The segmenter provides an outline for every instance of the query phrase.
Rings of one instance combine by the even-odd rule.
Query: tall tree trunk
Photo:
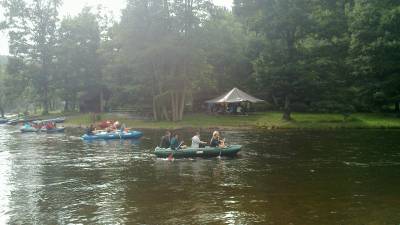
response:
[[[164,118],[168,121],[170,121],[170,118],[169,118],[167,109],[164,105],[162,108],[162,112],[164,116]]]
[[[153,96],[153,117],[156,122],[158,119],[158,114],[157,109],[156,98],[157,97]]]
[[[70,109],[71,111],[75,111],[77,102],[77,99],[74,97],[71,103]]]
[[[104,93],[102,89],[100,92],[100,112],[104,112],[105,110],[105,106]]]
[[[69,112],[69,100],[66,99],[65,102],[64,108],[64,112]]]
[[[48,87],[46,83],[45,85],[44,92],[43,107],[43,115],[48,115],[49,113],[49,107],[48,92]]]
[[[279,102],[277,97],[273,94],[272,93],[272,97],[271,95],[273,103],[275,106],[275,107],[279,107]]]
[[[178,105],[177,92],[173,91],[172,90],[170,94],[171,98],[171,107],[172,121],[174,121],[174,122],[178,120],[177,114],[178,110]]]
[[[153,116],[154,120],[162,120],[163,114],[164,113],[163,109],[160,108],[159,95],[161,95],[162,91],[161,83],[159,78],[160,78],[157,71],[156,65],[154,61],[151,61],[151,65],[153,70],[153,80],[152,84],[153,104]]]
[[[179,111],[179,120],[182,120],[183,118],[184,111],[185,105],[185,88],[184,87],[182,93],[181,91],[181,96],[180,100],[181,99]]]
[[[290,30],[286,32],[287,52],[288,56],[287,63],[292,65],[295,59],[295,41],[294,43],[295,37],[295,30]],[[287,121],[291,120],[291,105],[290,107],[291,102],[289,94],[286,94],[285,98],[284,107],[283,119]],[[289,74],[286,75],[289,82],[290,84],[290,80],[291,76],[293,76],[296,71],[289,71]],[[292,84],[291,83],[289,87],[286,88],[292,88]]]
[[[283,115],[283,119],[287,121],[290,121],[292,119],[291,116],[291,112],[290,99],[288,95],[286,95],[285,98],[285,102]]]
[[[4,111],[3,107],[0,107],[0,112],[1,118],[4,118]]]

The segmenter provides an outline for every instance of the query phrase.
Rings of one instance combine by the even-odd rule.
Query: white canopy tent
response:
[[[259,99],[248,94],[244,92],[237,88],[233,88],[232,90],[216,98],[207,101],[205,102],[209,104],[228,103],[233,103],[248,102],[255,103],[264,102],[264,100]]]

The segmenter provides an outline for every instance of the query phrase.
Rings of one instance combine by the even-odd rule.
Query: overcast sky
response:
[[[119,18],[121,9],[125,7],[126,0],[111,0],[113,1],[107,0],[64,0],[63,6],[61,7],[60,12],[61,16],[71,15],[75,15],[81,11],[84,6],[96,6],[100,4],[113,12],[115,18]],[[8,39],[6,33],[0,33],[0,55],[4,55],[8,54]],[[233,0],[213,0],[215,4],[225,6],[231,8]],[[0,7],[0,16],[3,12]]]

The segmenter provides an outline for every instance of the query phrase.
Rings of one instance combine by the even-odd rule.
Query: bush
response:
[[[322,101],[318,102],[312,103],[310,107],[313,112],[330,113],[335,113],[350,114],[355,111],[355,107],[350,104],[345,104],[334,101]]]
[[[277,110],[277,106],[276,108],[275,105],[272,104],[266,101],[261,103],[252,104],[251,109],[252,107],[252,111],[260,112],[269,111]]]
[[[306,112],[310,111],[310,107],[307,104],[299,102],[295,102],[291,104],[291,107],[292,111],[299,112]]]

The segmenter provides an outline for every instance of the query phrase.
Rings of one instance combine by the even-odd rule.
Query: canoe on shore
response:
[[[65,122],[66,118],[64,117],[60,117],[58,118],[43,120],[39,120],[36,118],[25,118],[13,119],[6,121],[7,125],[16,125],[22,123],[29,123],[31,122],[35,124],[45,123],[52,122],[57,123],[61,123]]]
[[[240,145],[231,145],[225,148],[212,147],[200,148],[190,148],[176,150],[161,148],[157,147],[154,152],[155,155],[160,158],[165,158],[170,157],[171,153],[173,158],[187,158],[202,157],[204,158],[222,156],[234,156],[241,150],[242,146]]]
[[[46,133],[61,133],[65,131],[65,129],[64,127],[60,127],[51,129],[41,128],[43,129],[37,129],[33,127],[29,126],[24,126],[19,130],[23,133],[41,132]]]
[[[43,120],[39,120],[31,121],[36,124],[41,124],[39,123],[45,124],[50,122],[55,123],[64,123],[66,119],[65,117],[60,117],[51,119]]]
[[[122,139],[133,139],[140,138],[143,134],[143,133],[139,131],[135,131],[123,132],[117,131],[115,132],[103,132],[91,135],[86,135],[88,134],[83,135],[82,138],[84,140],[103,140]]]
[[[43,128],[40,130],[41,132],[50,133],[61,133],[65,131],[65,127],[56,127],[58,128],[49,129]]]
[[[22,123],[32,122],[34,119],[14,119],[10,120],[5,124],[10,125],[16,125]]]
[[[9,120],[4,118],[0,118],[0,124],[4,124],[8,122]]]

